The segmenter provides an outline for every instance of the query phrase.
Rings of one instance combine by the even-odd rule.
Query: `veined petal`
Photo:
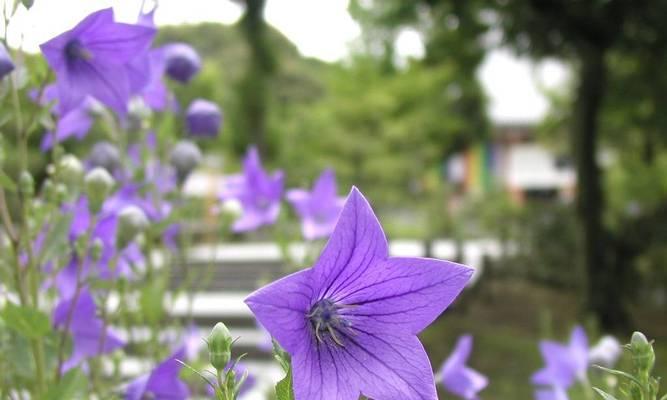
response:
[[[81,37],[84,46],[92,53],[95,60],[99,62],[108,62],[114,64],[124,64],[146,53],[150,47],[156,33],[156,29],[145,26],[121,23],[111,23],[99,24],[89,30],[86,35]]]
[[[378,262],[384,260],[388,255],[388,247],[386,238],[380,225],[368,202],[355,186],[353,187],[338,220],[336,227],[313,269],[313,274],[320,287],[319,298],[338,297],[342,293],[349,293],[348,287],[359,283],[359,278],[364,275],[369,268]]]
[[[315,294],[315,289],[312,285],[312,271],[309,269],[294,273],[256,291],[247,298],[245,302],[259,321],[288,352],[294,354],[308,342],[311,335],[309,323],[306,316],[312,304]]]
[[[378,336],[361,331],[353,336],[345,336],[345,347],[331,346],[318,344],[312,336],[308,338],[307,350],[294,355],[292,359],[295,396],[295,400],[357,400],[360,393],[372,399],[437,400],[431,365],[421,344],[415,336],[411,335],[400,336],[389,333]]]
[[[451,262],[424,258],[390,258],[383,261],[348,283],[333,299],[350,307],[343,313],[352,317],[351,322],[371,327],[378,332],[387,329],[400,329],[415,334],[419,333],[444,311],[459,294],[470,279],[473,273],[471,268]]]
[[[461,397],[467,400],[474,400],[478,399],[477,394],[488,385],[488,379],[487,377],[472,369],[467,367],[463,367],[451,372],[443,377],[443,384],[448,391]]]
[[[69,81],[69,88],[76,88],[93,97],[111,108],[118,113],[122,115],[126,114],[127,110],[127,105],[130,95],[130,86],[126,70],[115,65],[81,61],[73,63],[68,75]],[[59,93],[61,101],[63,101],[62,90]],[[63,89],[67,90],[67,86]],[[65,107],[63,103],[61,107]]]

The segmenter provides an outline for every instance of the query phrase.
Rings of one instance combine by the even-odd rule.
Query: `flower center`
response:
[[[65,49],[66,56],[69,61],[83,60],[87,61],[92,59],[92,55],[83,45],[79,39],[72,39],[66,44]]]
[[[344,318],[340,311],[344,306],[339,305],[328,299],[321,299],[312,306],[310,311],[307,315],[318,342],[325,342],[328,340],[339,346],[344,346],[342,340],[342,333],[351,333],[351,323]]]

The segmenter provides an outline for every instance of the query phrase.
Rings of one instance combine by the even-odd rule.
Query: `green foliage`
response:
[[[0,313],[0,317],[5,321],[7,327],[15,331],[26,338],[31,339],[38,339],[48,334],[51,330],[49,317],[44,313],[31,307],[18,305],[8,302]]]
[[[292,371],[291,366],[286,375],[282,380],[278,382],[276,386],[276,390],[277,400],[294,400],[294,396],[292,380]]]
[[[78,368],[72,369],[65,373],[59,382],[48,391],[45,398],[48,400],[73,399],[81,399],[85,398],[85,392],[88,383],[88,379],[82,371]]]

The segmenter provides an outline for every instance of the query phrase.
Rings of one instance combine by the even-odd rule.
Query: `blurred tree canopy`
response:
[[[576,87],[571,98],[569,112],[560,112],[562,127],[570,132],[570,144],[577,170],[577,209],[583,237],[583,259],[587,276],[588,307],[598,317],[604,329],[624,327],[628,323],[627,301],[634,285],[634,260],[650,246],[663,239],[659,222],[637,225],[647,214],[663,215],[667,200],[662,189],[657,190],[656,185],[643,186],[639,179],[632,183],[627,178],[636,174],[660,175],[658,160],[664,142],[665,118],[657,112],[664,97],[664,71],[667,40],[667,30],[661,16],[667,12],[667,2],[619,0],[576,2],[564,0],[502,0],[495,4],[504,38],[518,50],[537,57],[552,56],[571,61],[576,70]],[[606,184],[599,162],[603,149],[617,156],[611,165]],[[608,204],[630,211],[613,216]],[[644,232],[637,241],[637,229]]]

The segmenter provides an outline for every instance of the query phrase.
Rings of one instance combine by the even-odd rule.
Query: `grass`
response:
[[[579,302],[576,294],[519,281],[503,281],[499,282],[484,282],[484,286],[466,292],[451,309],[444,314],[422,334],[421,338],[436,370],[448,355],[459,335],[470,332],[474,337],[475,343],[469,365],[490,377],[491,384],[482,394],[483,399],[515,400],[532,399],[534,389],[530,384],[530,376],[543,365],[537,345],[540,339],[547,338],[562,341],[567,340],[571,328],[582,321],[577,312]],[[657,356],[656,375],[667,377],[667,316],[660,310],[642,312],[635,316],[638,325],[632,330],[642,330],[651,339],[655,339]],[[593,326],[584,322],[592,344],[596,342],[599,336]],[[590,371],[593,384],[601,384],[606,377],[594,371]],[[582,392],[571,391],[570,400],[583,400],[587,398]],[[632,329],[618,337],[622,343],[629,341]],[[454,398],[441,390],[440,399]],[[626,356],[621,365],[626,368],[629,363]]]

